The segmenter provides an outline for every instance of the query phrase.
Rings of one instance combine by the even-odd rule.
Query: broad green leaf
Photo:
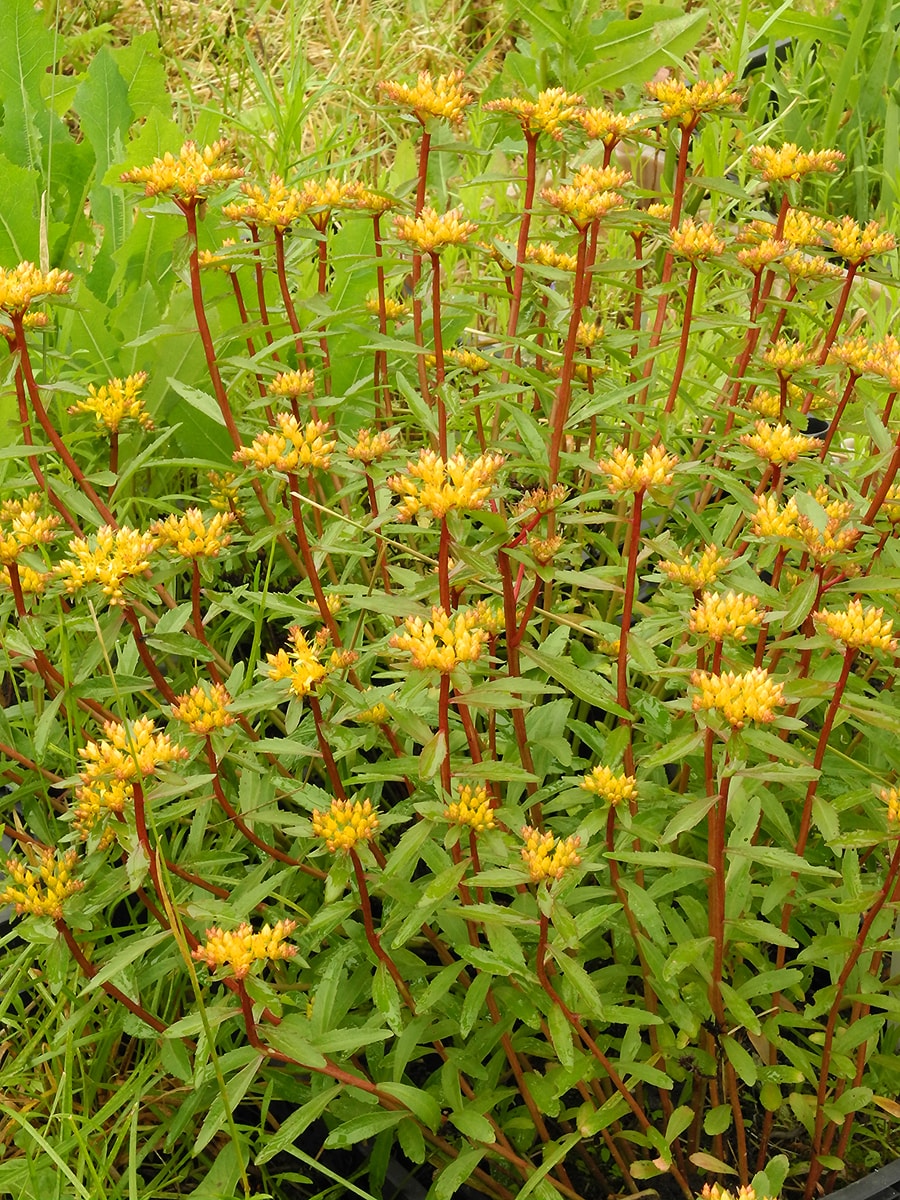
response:
[[[344,1149],[376,1135],[384,1130],[394,1127],[407,1115],[404,1110],[390,1111],[376,1109],[353,1118],[343,1123],[330,1132],[324,1143],[324,1148]]]
[[[722,1045],[728,1058],[735,1070],[739,1079],[745,1084],[751,1087],[756,1085],[758,1073],[754,1060],[744,1047],[734,1038],[725,1034],[722,1038]]]
[[[408,1110],[423,1124],[433,1132],[436,1132],[441,1121],[441,1107],[435,1097],[422,1089],[407,1084],[396,1082],[378,1082],[379,1090],[403,1103]]]
[[[434,1200],[451,1200],[477,1167],[485,1152],[484,1148],[464,1150],[442,1170],[435,1180],[432,1189]]]
[[[474,1108],[469,1107],[450,1113],[450,1121],[465,1137],[477,1142],[481,1142],[489,1144],[496,1140],[496,1134],[488,1119]]]

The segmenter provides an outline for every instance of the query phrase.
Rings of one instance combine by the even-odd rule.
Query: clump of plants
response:
[[[107,1101],[104,1196],[126,1179],[174,1185],[162,1157],[187,1143],[210,1195],[283,1194],[298,1158],[319,1188],[332,1152],[360,1148],[359,1183],[376,1194],[400,1161],[419,1170],[437,1200],[469,1187],[491,1197],[598,1197],[651,1185],[668,1195],[728,1197],[722,1185],[813,1197],[853,1164],[853,1128],[890,1112],[898,1001],[890,966],[900,878],[895,703],[900,351],[878,297],[896,287],[894,236],[875,225],[803,208],[806,177],[841,170],[839,152],[754,142],[730,155],[742,97],[730,78],[652,83],[640,111],[616,113],[559,89],[477,105],[461,74],[383,84],[385,111],[418,129],[416,173],[375,190],[355,177],[248,180],[228,143],[186,144],[123,173],[136,223],[168,228],[160,271],[180,277],[183,297],[132,347],[139,370],[109,379],[100,358],[67,355],[65,309],[85,302],[89,277],[22,262],[0,273],[0,304],[22,439],[9,452],[0,520],[6,703],[0,738],[9,855],[1,898],[22,916],[4,951],[26,986],[4,994],[5,1019],[25,1037],[49,981],[66,997],[65,1035],[88,1045],[107,1037],[150,1078],[129,1119]],[[4,1111],[13,1172],[49,1145],[71,1175],[84,1150],[53,1129],[22,1076]],[[190,322],[209,382],[183,379],[167,345]],[[207,430],[203,454],[179,451],[180,423]],[[730,174],[697,174],[716,156]]]

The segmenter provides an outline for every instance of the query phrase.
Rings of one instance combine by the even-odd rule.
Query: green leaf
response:
[[[193,1144],[192,1154],[199,1154],[226,1123],[226,1104],[228,1113],[232,1113],[243,1098],[256,1076],[265,1056],[261,1054],[256,1056],[240,1071],[227,1082],[224,1096],[220,1093],[214,1099]]]
[[[575,1054],[571,1026],[560,1008],[555,1004],[551,1007],[548,1017],[548,1025],[554,1049],[559,1060],[563,1066],[571,1068],[575,1062]]]
[[[379,961],[373,981],[372,996],[377,1009],[384,1014],[386,1020],[391,1029],[397,1031],[402,1027],[400,999],[396,985],[385,963]]]
[[[42,141],[50,129],[40,87],[42,76],[55,61],[53,36],[30,0],[6,0],[3,10],[4,36],[7,49],[0,57],[0,98],[3,104],[3,125],[0,131],[0,151],[18,166],[41,170]]]
[[[332,1100],[336,1099],[343,1089],[343,1085],[337,1084],[322,1091],[288,1116],[275,1133],[268,1131],[262,1149],[255,1159],[258,1166],[263,1164],[290,1147],[305,1130],[325,1112]]]
[[[697,1152],[689,1156],[691,1163],[703,1170],[721,1174],[736,1175],[737,1171],[726,1163],[710,1154],[703,1152]]]
[[[726,1132],[731,1126],[733,1119],[733,1113],[730,1105],[726,1104],[711,1109],[706,1113],[703,1124],[704,1132],[710,1136],[717,1136]]]
[[[361,1114],[338,1126],[330,1132],[324,1143],[324,1148],[344,1149],[374,1136],[384,1130],[389,1129],[399,1124],[407,1114],[403,1111],[387,1111],[379,1109]]]
[[[447,754],[446,738],[443,731],[436,732],[422,750],[419,757],[419,778],[425,780],[430,780],[438,773]]]
[[[484,1148],[466,1150],[461,1153],[442,1170],[435,1180],[432,1186],[433,1200],[452,1200],[462,1185],[471,1175],[486,1152]]]
[[[437,1131],[441,1121],[441,1108],[434,1096],[422,1089],[407,1084],[396,1082],[378,1082],[379,1090],[403,1103],[408,1110],[423,1124],[433,1132]]]
[[[559,683],[568,691],[580,699],[600,708],[607,713],[621,717],[629,717],[628,712],[615,702],[615,693],[611,683],[600,675],[575,667],[568,659],[561,657],[555,658],[526,646],[521,646],[522,654]]]
[[[638,16],[611,22],[604,30],[601,43],[594,51],[593,62],[597,64],[578,85],[586,90],[613,90],[629,83],[640,84],[652,78],[659,68],[681,58],[695,47],[706,28],[709,17],[708,10],[702,8],[686,13],[675,6],[645,5]]]
[[[741,1081],[751,1087],[756,1085],[758,1074],[757,1067],[751,1056],[742,1045],[729,1035],[723,1035],[722,1040],[723,1049]]]
[[[460,1034],[464,1038],[468,1037],[484,1011],[485,999],[493,981],[491,976],[486,973],[480,973],[472,982],[467,991],[460,1018],[459,1025]]]
[[[496,1140],[496,1134],[488,1119],[472,1107],[450,1112],[450,1119],[454,1126],[466,1137],[474,1141],[490,1144]]]
[[[789,596],[785,614],[778,622],[779,628],[786,632],[797,628],[811,612],[817,596],[819,584],[818,576],[811,574],[792,590]],[[805,497],[820,510],[821,506],[809,496]],[[798,509],[800,506],[799,495],[807,495],[798,490],[794,495],[798,500]],[[822,508],[822,513],[827,522],[827,515]]]
[[[689,1128],[694,1118],[694,1111],[689,1105],[682,1105],[675,1109],[671,1114],[668,1120],[664,1137],[666,1145],[671,1146],[684,1131]]]

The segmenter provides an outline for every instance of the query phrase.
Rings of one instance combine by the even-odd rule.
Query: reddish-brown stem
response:
[[[440,772],[441,784],[445,797],[449,797],[451,792],[450,735],[449,721],[450,693],[451,686],[449,672],[442,672],[440,678],[438,706],[438,733],[443,742],[440,764]]]
[[[379,311],[379,332],[383,338],[387,336],[387,321],[385,275],[383,261],[383,250],[380,226],[381,213],[373,213],[374,245]],[[376,405],[379,397],[379,385],[381,390],[381,404],[380,417],[386,421],[392,418],[388,377],[387,352],[384,348],[375,352],[374,375],[374,386]]]
[[[838,405],[825,436],[820,455],[820,461],[824,462],[844,411],[851,398],[856,383],[860,376],[851,369],[848,380]]]
[[[121,1003],[131,1012],[158,1033],[164,1033],[168,1026],[132,999],[110,982],[106,981],[100,985],[103,991],[111,998]],[[86,957],[65,920],[60,917],[54,923],[57,930],[63,938],[69,950],[82,972],[89,980],[97,974],[97,969]]]
[[[516,260],[512,283],[512,290],[507,328],[508,343],[503,355],[507,360],[512,357],[520,312],[524,280],[524,270],[536,184],[536,155],[538,134],[525,129],[526,151],[526,170],[525,193],[517,240]],[[501,378],[504,385],[508,380],[508,372]]]
[[[249,316],[239,279],[236,271],[230,269],[228,273],[242,325],[249,326]],[[263,377],[259,373],[255,373],[258,391],[261,399],[266,400],[268,394]],[[251,360],[255,357],[256,351],[252,337],[248,335],[246,341],[248,355]],[[271,407],[267,402],[265,410],[270,425],[274,419]]]
[[[628,643],[636,586],[637,560],[639,550],[642,507],[645,491],[641,489],[634,494],[632,514],[628,530],[627,561],[617,665],[617,704],[630,713],[627,682]],[[627,726],[629,731],[629,740],[624,753],[624,767],[628,775],[634,775],[634,758],[631,737],[632,721],[630,717],[619,716],[619,724]]]
[[[323,758],[331,785],[336,797],[342,800],[348,799],[327,737],[320,705],[316,693],[310,692],[307,698],[314,720],[318,744]]]
[[[177,698],[173,690],[159,669],[146,643],[146,639],[137,616],[130,604],[122,604],[122,611],[131,628],[137,650],[143,664],[158,690],[165,700],[170,704],[174,704]]]
[[[349,854],[353,867],[360,899],[360,904],[367,941],[378,961],[382,963],[390,974],[402,999],[412,1014],[415,1015],[415,1006],[410,992],[398,968],[391,957],[384,949],[374,925],[370,900],[364,871],[359,857],[354,848],[350,848]]]
[[[339,649],[342,644],[339,629],[328,605],[306,532],[300,505],[300,496],[297,475],[288,473],[288,485],[293,521],[305,573],[311,585],[320,616],[329,631],[334,646]]]
[[[560,381],[553,404],[550,417],[551,440],[548,459],[548,478],[551,486],[556,483],[559,471],[560,457],[571,397],[571,387],[575,369],[575,356],[577,336],[582,311],[580,299],[582,293],[587,253],[588,226],[580,230],[573,289],[573,298]]]
[[[274,338],[271,330],[265,294],[265,279],[258,228],[254,223],[249,223],[248,227],[250,231],[254,250],[254,272],[256,284],[257,304],[261,324],[262,324],[267,345],[272,348]],[[275,361],[279,361],[279,354],[273,350],[272,356]]]
[[[692,261],[689,276],[679,347],[678,356],[672,381],[663,413],[668,414],[673,410],[683,376],[686,359],[692,312],[698,274],[697,264]]]
[[[432,321],[435,361],[437,410],[438,426],[438,453],[445,462],[448,455],[447,422],[446,406],[444,396],[445,366],[441,322],[441,299],[440,258],[438,252],[430,252],[432,270]]]
[[[516,679],[520,674],[519,642],[516,638],[517,617],[516,608],[516,600],[509,558],[502,548],[498,553],[497,560],[503,588],[504,621],[507,632],[507,674],[510,679]],[[530,773],[534,774],[534,764],[530,749],[523,710],[516,706],[512,711],[512,721],[518,749],[522,766]],[[530,812],[533,825],[540,825],[540,805],[533,805]],[[537,789],[537,783],[531,780],[525,784],[528,794],[532,796]]]
[[[441,518],[438,565],[438,573],[440,604],[446,614],[450,615],[452,608],[452,599],[449,574],[449,567],[451,538],[447,519],[446,515]]]

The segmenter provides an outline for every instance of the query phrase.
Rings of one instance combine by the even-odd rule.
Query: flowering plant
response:
[[[900,349],[868,288],[895,260],[889,232],[802,207],[807,175],[840,170],[840,154],[742,142],[735,183],[703,174],[700,134],[716,120],[727,139],[742,98],[730,78],[653,83],[639,113],[610,113],[560,89],[490,102],[478,115],[459,75],[382,88],[418,125],[419,165],[408,204],[359,180],[246,181],[227,143],[185,146],[122,174],[141,221],[138,183],[187,234],[186,288],[208,383],[170,385],[212,431],[204,457],[166,457],[180,409],[141,395],[165,363],[152,342],[128,377],[72,383],[82,398],[65,410],[53,393],[69,348],[53,302],[82,296],[83,281],[24,262],[0,272],[0,305],[21,432],[21,473],[6,478],[0,525],[8,701],[0,743],[12,852],[0,897],[22,915],[75,997],[186,1088],[168,1142],[191,1130],[197,1156],[229,1139],[235,1184],[264,1187],[280,1155],[369,1145],[368,1186],[378,1192],[394,1155],[436,1168],[435,1200],[469,1183],[488,1196],[590,1197],[664,1176],[686,1198],[719,1175],[770,1197],[787,1187],[808,1198],[850,1164],[857,1113],[892,1112],[890,1060],[898,998],[888,970],[900,881],[897,720],[888,696],[896,673]],[[471,119],[503,140],[520,207],[469,204],[479,182],[434,168],[431,141],[442,120],[460,137]],[[670,146],[671,184],[652,191],[631,179],[640,149]],[[428,199],[439,179],[453,191],[454,207]],[[41,365],[33,327],[51,346]]]

